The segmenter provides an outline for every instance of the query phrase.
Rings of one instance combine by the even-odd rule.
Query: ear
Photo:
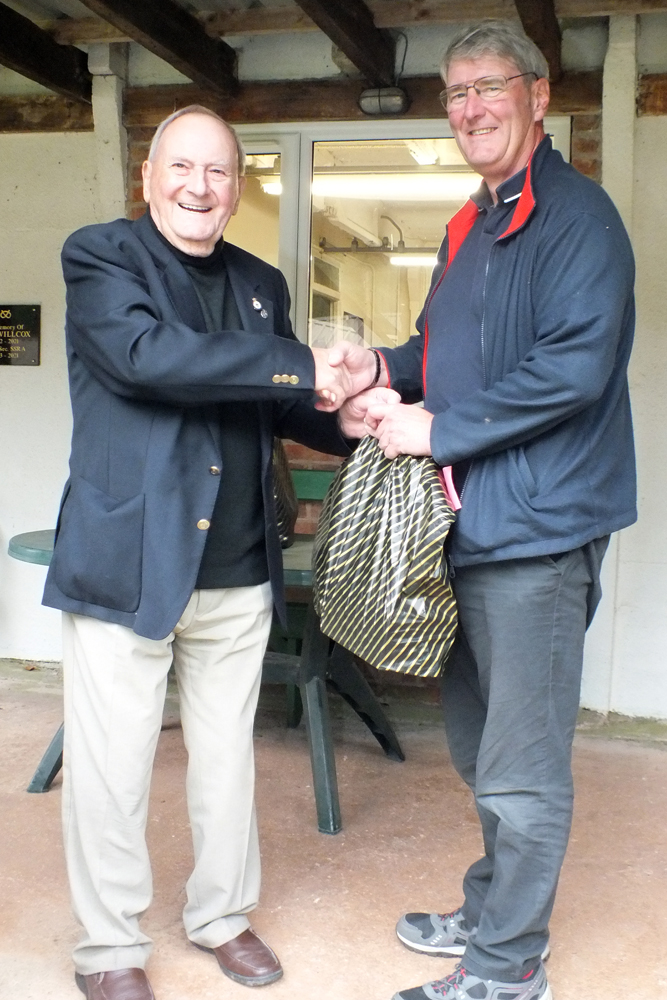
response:
[[[239,176],[237,181],[238,185],[238,193],[236,201],[231,215],[236,215],[238,210],[240,201],[246,185],[246,176]]]
[[[541,122],[544,118],[548,108],[550,97],[550,88],[549,81],[545,78],[540,78],[533,82],[531,89],[531,97],[533,105],[534,117],[534,122]]]
[[[143,196],[145,202],[149,204],[150,198],[150,181],[152,173],[152,163],[147,160],[142,163]]]

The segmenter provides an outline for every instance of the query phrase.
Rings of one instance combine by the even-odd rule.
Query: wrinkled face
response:
[[[145,200],[149,203],[150,213],[160,232],[177,248],[191,255],[207,256],[211,253],[230,219],[236,212],[245,181],[238,174],[237,147],[233,137],[221,123],[207,115],[192,113],[176,119],[167,127],[161,138],[153,161],[145,161],[142,168]]]
[[[485,102],[471,87],[464,102],[448,109],[449,121],[462,154],[470,166],[482,175],[493,193],[498,185],[526,166],[533,151],[543,136],[542,121],[550,100],[548,80],[525,76],[510,81],[506,91],[492,101]],[[449,67],[446,82],[447,87],[462,83],[470,84],[483,77],[496,76],[512,77],[520,72],[512,61],[489,54],[478,58],[453,60]]]

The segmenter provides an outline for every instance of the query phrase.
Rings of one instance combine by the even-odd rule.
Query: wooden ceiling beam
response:
[[[328,0],[295,0],[298,5],[348,58],[372,86],[390,86],[394,83],[395,71],[395,46],[393,40],[375,26],[372,13],[363,0],[337,0],[336,4]]]
[[[226,42],[210,37],[196,18],[173,0],[82,0],[85,6],[100,17],[114,25],[125,36],[135,41],[177,69],[194,82],[222,96],[236,92],[238,86],[236,75],[236,52]]]
[[[556,82],[562,77],[561,54],[561,33],[554,5],[554,0],[515,0],[516,8],[524,30],[530,39],[534,42],[544,55],[549,65],[549,77],[552,82]]]
[[[35,94],[28,96],[0,96],[0,133],[23,133],[80,132],[93,131],[94,127],[92,109],[92,105],[54,95]]]
[[[30,20],[0,3],[0,63],[62,96],[83,104],[91,104],[92,80],[87,67],[87,58],[84,52],[72,46],[59,46],[49,34],[37,26]]]
[[[210,94],[194,86],[163,86],[130,88],[125,92],[124,121],[126,127],[154,127],[176,109],[191,103],[202,103],[234,124],[283,122],[288,121],[365,121],[369,118],[357,107],[361,86],[358,80],[317,80],[242,84],[238,96],[213,101]],[[570,115],[599,113],[602,100],[602,72],[566,73],[553,88],[549,113]],[[444,117],[438,96],[443,84],[438,76],[428,77],[402,78],[401,83],[412,100],[409,109],[400,119],[439,118]]]

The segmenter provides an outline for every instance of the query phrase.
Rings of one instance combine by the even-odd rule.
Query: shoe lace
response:
[[[453,973],[447,976],[443,979],[432,982],[430,986],[433,992],[445,998],[451,988],[461,986],[464,979],[468,974],[463,966],[460,962],[456,967]]]
[[[439,913],[438,916],[442,921],[452,918],[458,918],[460,914],[460,909],[445,913]]]

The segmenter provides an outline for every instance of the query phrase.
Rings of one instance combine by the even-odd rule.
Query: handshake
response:
[[[361,438],[367,434],[376,437],[386,457],[393,458],[400,454],[431,455],[430,435],[432,415],[423,409],[401,404],[401,396],[389,387],[387,369],[381,360],[378,374],[377,365],[378,356],[374,351],[344,341],[330,349],[312,348],[315,364],[315,388],[318,398],[316,408],[329,412],[337,411],[341,431],[347,438]]]
[[[318,398],[315,408],[328,412],[338,411],[338,417],[342,432],[349,437],[360,438],[370,431],[365,422],[369,406],[375,403],[387,403],[400,402],[400,396],[387,387],[388,380],[385,366],[381,361],[379,375],[377,369],[378,355],[371,350],[342,340],[331,349],[312,348],[315,361],[315,388]]]

